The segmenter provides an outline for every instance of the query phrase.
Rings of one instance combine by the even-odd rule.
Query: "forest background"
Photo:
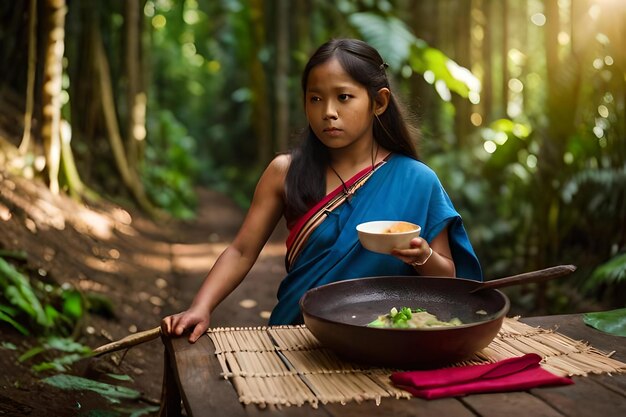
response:
[[[136,204],[156,217],[162,211],[179,218],[194,217],[194,186],[200,184],[222,190],[246,208],[260,173],[275,154],[286,150],[305,123],[298,76],[313,48],[332,37],[357,37],[369,42],[383,53],[401,96],[416,119],[422,134],[420,146],[423,159],[437,172],[462,214],[488,278],[564,263],[575,263],[580,270],[565,286],[548,286],[517,301],[551,312],[568,311],[585,297],[619,306],[626,283],[626,48],[626,5],[618,0],[529,0],[359,1],[163,0],[94,2],[86,1],[33,1],[1,2],[0,54],[3,167],[30,177],[43,176],[53,191],[89,198],[91,192]]]
[[[626,306],[626,3],[620,0],[220,0],[158,0],[93,2],[86,0],[0,1],[0,172],[46,182],[52,194],[66,194],[86,203],[102,198],[142,210],[158,222],[170,218],[192,220],[196,214],[196,186],[209,187],[227,194],[245,210],[261,171],[276,153],[286,151],[305,124],[300,87],[300,72],[314,48],[332,37],[359,37],[382,52],[397,90],[421,129],[420,149],[423,160],[437,172],[465,222],[488,279],[560,264],[574,263],[579,268],[570,279],[518,290],[513,302],[535,314],[575,313],[591,306],[608,309]],[[18,313],[36,314],[19,306],[19,298],[6,291],[12,281],[1,278],[0,321],[25,329]],[[16,263],[13,254],[4,252],[5,264]]]

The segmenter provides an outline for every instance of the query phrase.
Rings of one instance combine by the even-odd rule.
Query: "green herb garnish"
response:
[[[390,327],[389,324],[390,322],[392,328],[408,328],[409,326],[408,322],[412,317],[413,312],[414,313],[422,312],[427,311],[420,308],[412,309],[408,307],[403,307],[398,311],[394,306],[387,315],[381,316],[376,319],[368,324],[369,327]]]

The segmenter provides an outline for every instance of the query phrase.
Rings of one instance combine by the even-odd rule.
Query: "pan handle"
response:
[[[499,288],[521,284],[543,282],[564,276],[574,272],[576,270],[576,266],[572,265],[560,265],[539,270],[520,274],[508,277],[487,281],[478,285],[478,286],[469,292],[472,293],[487,289]]]

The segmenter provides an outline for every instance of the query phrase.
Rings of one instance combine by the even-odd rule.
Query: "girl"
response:
[[[250,208],[234,242],[220,255],[187,311],[163,318],[161,326],[164,334],[178,336],[188,329],[190,342],[195,342],[208,328],[212,311],[246,276],[281,217],[285,217],[290,232],[287,242],[286,266],[288,273],[278,289],[278,302],[270,318],[270,325],[301,323],[298,301],[308,289],[338,280],[370,276],[393,275],[422,275],[460,277],[482,280],[481,269],[458,214],[433,171],[419,161],[414,144],[396,98],[391,91],[385,64],[377,51],[363,41],[350,39],[336,39],[323,44],[313,55],[304,69],[302,80],[308,129],[300,147],[290,153],[277,156],[269,165],[258,182]],[[382,219],[398,219],[422,225],[421,237],[412,239],[410,249],[394,250],[391,256],[366,251],[359,243],[356,228],[359,223]]]

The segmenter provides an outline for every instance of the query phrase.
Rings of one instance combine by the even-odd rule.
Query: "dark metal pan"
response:
[[[309,290],[299,301],[305,324],[322,345],[334,351],[344,358],[355,362],[401,369],[422,369],[440,367],[465,359],[486,346],[495,338],[510,307],[510,302],[507,296],[496,288],[524,283],[546,281],[569,274],[576,269],[573,265],[563,265],[482,283],[458,278],[396,276],[361,278],[332,283]],[[459,326],[422,329],[367,328],[367,324],[394,307],[423,308],[445,321],[457,316],[464,324]]]

